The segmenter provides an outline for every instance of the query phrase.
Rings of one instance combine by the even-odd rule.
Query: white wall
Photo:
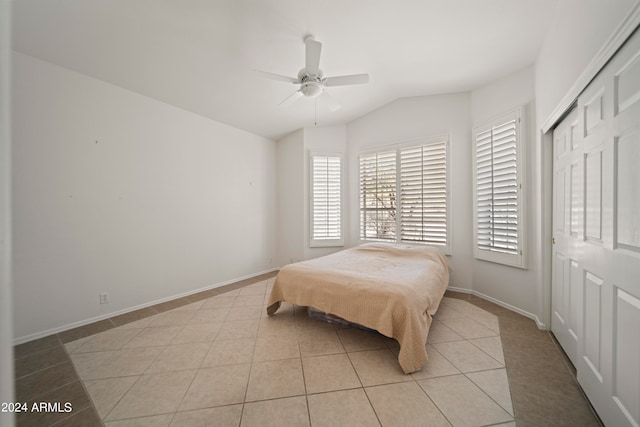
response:
[[[276,237],[276,148],[274,142],[28,56],[16,53],[13,57],[13,191],[15,335],[19,341],[80,322],[273,269]],[[99,306],[99,293],[108,291],[112,302]]]
[[[537,112],[540,122],[544,123],[587,66],[634,6],[639,0],[564,0],[559,2],[552,22],[539,53],[535,65],[535,77]]]
[[[452,235],[452,254],[449,258],[453,269],[450,280],[450,286],[468,289],[472,289],[472,247],[471,243],[472,219],[471,133],[470,98],[468,93],[416,97],[399,99],[352,122],[347,125],[348,169],[348,200],[351,207],[348,224],[349,230],[349,245],[358,244],[358,208],[359,204],[358,173],[358,158],[360,151],[372,147],[407,141],[446,133],[450,135],[451,173],[450,193],[451,197],[452,223],[450,228]]]
[[[534,68],[530,66],[512,74],[498,79],[486,85],[476,89],[471,92],[470,100],[471,104],[471,111],[473,127],[491,120],[515,107],[521,106],[530,103],[534,97]]]
[[[301,129],[277,141],[277,265],[281,266],[304,259],[304,181],[302,177],[304,172],[304,131]]]
[[[11,159],[10,86],[11,39],[10,10],[12,5],[8,2],[0,2],[0,402],[14,402],[12,331],[12,316],[11,259],[11,227],[10,223],[11,205],[11,192],[10,188],[11,174]],[[0,412],[0,425],[9,427],[15,424],[14,414],[7,412]]]
[[[278,265],[282,266],[290,263],[318,257],[343,249],[343,247],[313,248],[309,246],[310,232],[310,222],[309,218],[310,208],[309,155],[310,151],[320,151],[341,152],[346,154],[346,125],[338,126],[316,126],[304,128],[290,134],[277,142],[278,198]],[[343,209],[347,213],[348,207],[344,190]]]
[[[471,111],[473,126],[481,125],[502,114],[518,107],[525,106],[525,111],[522,118],[523,132],[524,181],[525,196],[524,211],[526,241],[525,254],[528,268],[526,270],[475,259],[473,261],[473,291],[488,296],[532,314],[538,315],[537,299],[540,287],[540,255],[536,248],[536,240],[539,234],[538,221],[535,214],[533,198],[539,183],[534,173],[535,158],[534,153],[536,129],[534,98],[534,81],[533,68],[529,67],[472,91],[471,96]]]

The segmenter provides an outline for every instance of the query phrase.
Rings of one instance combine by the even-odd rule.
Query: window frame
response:
[[[344,229],[344,154],[341,152],[316,151],[310,151],[309,154],[309,247],[341,247],[345,246]],[[314,161],[315,157],[338,158],[340,167],[340,188],[339,193],[340,197],[339,204],[340,215],[339,213],[340,223],[339,230],[340,238],[322,238],[318,239],[314,237],[315,217],[314,203],[315,199],[314,184],[315,184]]]
[[[403,244],[421,246],[432,246],[438,248],[444,255],[452,255],[452,230],[451,223],[452,213],[451,194],[450,190],[451,186],[451,164],[450,133],[444,133],[407,141],[371,147],[360,151],[357,158],[358,170],[358,242],[361,243],[381,241]],[[402,240],[402,230],[401,203],[402,192],[401,184],[402,178],[402,150],[415,147],[435,144],[444,142],[445,152],[445,166],[446,170],[445,181],[445,202],[446,210],[445,214],[446,228],[446,243],[441,245],[429,242],[415,241],[408,241]],[[362,194],[361,157],[377,153],[389,152],[390,151],[395,151],[396,179],[395,178],[396,206],[395,240],[392,241],[388,240],[368,239],[364,238],[362,231]]]
[[[524,107],[518,107],[473,128],[472,137],[473,191],[473,250],[474,258],[486,261],[524,269],[527,269],[526,256],[526,244],[525,189],[525,175],[524,165],[526,164],[524,156],[525,134],[524,111]],[[516,194],[517,246],[516,253],[506,253],[496,249],[487,249],[479,247],[478,202],[479,198],[478,183],[478,136],[488,131],[510,123],[515,120],[515,142]],[[495,217],[495,212],[492,207],[491,217]],[[492,165],[495,164],[492,158]]]

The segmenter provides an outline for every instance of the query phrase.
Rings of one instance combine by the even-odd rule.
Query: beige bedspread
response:
[[[303,306],[310,306],[378,331],[385,336],[395,338],[400,343],[399,363],[403,371],[407,374],[421,369],[427,359],[425,344],[432,318],[438,307],[449,281],[448,261],[436,248],[382,243],[370,243],[322,257],[285,266],[279,272],[270,295],[267,311],[271,316],[277,311],[282,301]]]

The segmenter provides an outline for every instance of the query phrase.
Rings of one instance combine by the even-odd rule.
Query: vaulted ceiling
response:
[[[401,97],[468,91],[533,64],[558,0],[140,0],[21,0],[13,3],[13,45],[16,50],[253,133],[276,139],[296,129],[313,124],[316,117],[319,126],[346,123]],[[339,111],[331,112],[325,99],[301,99],[288,107],[278,107],[279,103],[297,89],[293,84],[259,78],[252,70],[262,70],[294,77],[304,64],[304,37],[310,34],[323,44],[320,65],[326,76],[369,73],[370,84],[330,88],[330,95],[343,106]]]

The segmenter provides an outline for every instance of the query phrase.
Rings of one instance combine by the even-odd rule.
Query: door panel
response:
[[[577,109],[573,110],[555,130],[553,139],[554,147],[554,223],[553,269],[552,316],[551,328],[573,364],[577,364],[578,328],[583,308],[576,297],[582,294],[581,266],[577,260],[577,249],[583,233],[581,229],[583,205],[583,172],[582,137],[578,131],[580,123]]]
[[[582,355],[587,364],[595,376],[602,382],[601,363],[601,351],[602,327],[601,322],[602,300],[602,290],[603,280],[599,277],[585,270],[584,289],[584,305],[583,312],[585,313],[584,330],[584,343]]]
[[[640,419],[640,387],[638,387],[638,379],[640,379],[640,366],[638,359],[640,352],[640,340],[637,339],[638,331],[637,325],[640,325],[640,299],[618,288],[616,294],[616,308],[615,306],[617,330],[615,354],[616,367],[626,367],[622,369],[616,369],[613,393],[615,404],[632,419],[636,420]]]
[[[585,169],[586,190],[585,195],[585,208],[586,224],[585,235],[586,239],[601,243],[602,235],[602,147],[598,148],[586,154]]]
[[[570,234],[573,238],[582,239],[582,221],[584,214],[583,210],[584,204],[584,199],[583,191],[584,185],[583,178],[584,170],[583,172],[584,159],[580,157],[575,162],[570,165],[570,173],[571,185],[570,192],[571,196],[570,209],[570,215],[571,219],[570,224]]]
[[[618,137],[617,142],[617,161],[616,180],[617,202],[616,210],[617,214],[617,246],[625,248],[635,252],[640,252],[640,219],[638,215],[640,211],[640,162],[640,129]]]
[[[636,33],[622,48],[579,97],[576,109],[554,130],[554,232],[552,296],[552,330],[576,367],[579,382],[604,423],[609,426],[640,426],[640,72],[640,33]]]

